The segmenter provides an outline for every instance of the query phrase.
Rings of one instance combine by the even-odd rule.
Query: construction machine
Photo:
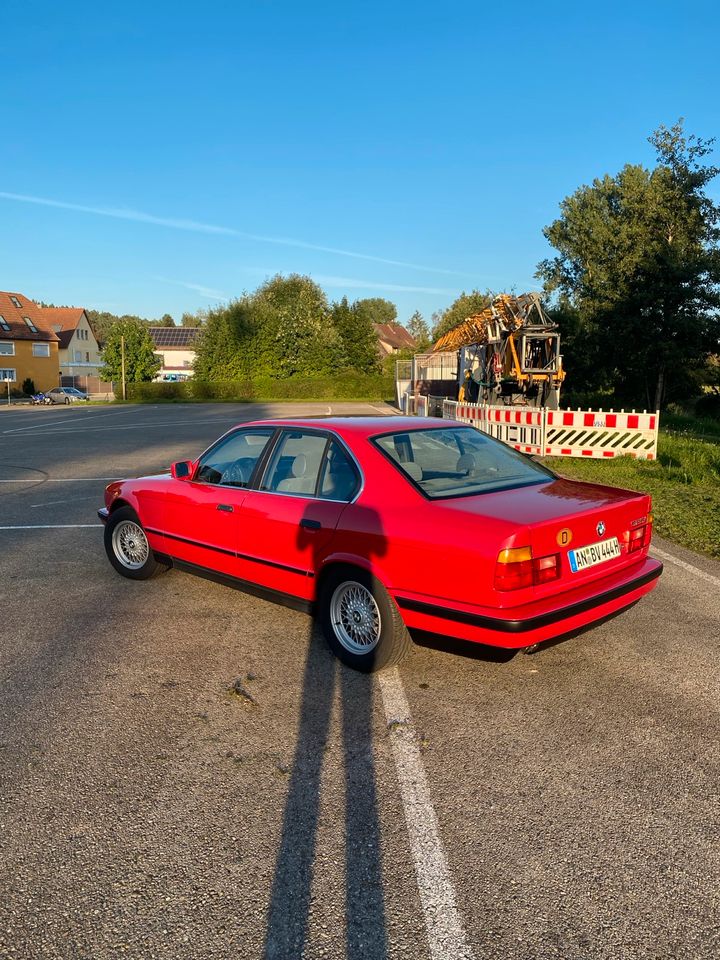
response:
[[[484,310],[469,317],[438,340],[433,347],[433,353],[458,351],[458,373],[461,400],[493,404],[521,405],[558,409],[560,390],[565,376],[560,349],[560,336],[557,325],[546,315],[538,294],[528,293],[518,296],[501,294]]]

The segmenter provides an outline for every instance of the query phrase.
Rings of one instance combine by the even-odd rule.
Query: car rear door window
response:
[[[359,487],[360,479],[357,469],[348,454],[338,442],[332,441],[329,445],[322,467],[319,491],[319,496],[324,499],[348,502],[353,498]]]
[[[273,428],[236,431],[218,443],[201,459],[195,479],[204,483],[217,484],[239,487],[248,487],[256,466],[274,432]]]
[[[260,488],[265,491],[312,496],[316,496],[320,471],[328,441],[327,435],[319,433],[296,430],[284,430],[272,454]]]

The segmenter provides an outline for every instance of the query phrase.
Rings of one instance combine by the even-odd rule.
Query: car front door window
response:
[[[236,487],[247,487],[257,464],[274,432],[272,429],[240,430],[231,434],[209,451],[201,460],[194,479],[207,484],[219,484]]]

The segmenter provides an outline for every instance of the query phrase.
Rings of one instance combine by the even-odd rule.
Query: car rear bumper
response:
[[[554,604],[552,600],[503,610],[475,607],[423,597],[396,595],[395,600],[408,627],[505,648],[521,648],[571,632],[603,619],[633,603],[654,588],[663,568],[660,562],[648,557],[640,564],[555,599]]]

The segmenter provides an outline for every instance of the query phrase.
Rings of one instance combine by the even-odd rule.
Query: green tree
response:
[[[332,372],[346,363],[342,341],[333,324],[326,297],[320,287],[308,277],[295,274],[286,277],[278,275],[265,282],[250,298],[254,324],[258,372],[277,377]]]
[[[251,376],[256,368],[255,328],[251,298],[244,294],[241,298],[231,301],[227,305],[208,311],[205,315],[202,332],[198,339],[196,357],[194,364],[194,377],[198,380],[214,381],[243,379]]]
[[[356,301],[354,305],[358,316],[362,321],[374,324],[381,324],[394,323],[397,319],[397,309],[393,303],[383,298],[364,298]]]
[[[484,310],[491,304],[494,294],[489,291],[482,292],[478,290],[474,290],[469,293],[464,292],[445,310],[433,314],[432,341],[436,341],[469,317]]]
[[[378,340],[372,323],[365,312],[358,309],[358,303],[350,304],[345,296],[341,301],[334,303],[331,309],[331,318],[335,329],[341,340],[344,349],[346,366],[364,372],[376,372],[379,367]]]
[[[102,354],[104,366],[101,372],[101,378],[107,381],[120,381],[122,377],[122,339],[124,336],[125,377],[127,382],[151,381],[161,366],[161,362],[154,352],[155,347],[146,325],[136,318],[125,318],[119,320],[110,327]]]
[[[423,352],[430,346],[430,331],[427,323],[419,311],[415,311],[408,321],[406,325],[408,331],[416,342],[418,352]]]
[[[100,311],[89,309],[86,312],[91,327],[98,343],[101,347],[105,344],[112,326],[118,322],[123,321],[136,321],[141,324],[149,325],[150,321],[135,315],[116,315],[106,311]]]
[[[195,313],[189,312],[182,313],[180,324],[183,327],[199,327],[203,325],[208,315],[208,311],[204,310],[200,310]]]
[[[170,314],[166,313],[159,319],[150,321],[148,326],[155,327],[175,327],[175,322],[173,318]]]
[[[657,409],[674,390],[687,390],[689,366],[698,365],[717,344],[720,333],[720,253],[718,249],[720,210],[704,190],[720,169],[704,163],[713,143],[684,134],[682,120],[670,128],[662,126],[648,139],[657,151],[657,164],[651,171],[640,165],[626,165],[616,176],[606,175],[581,188],[561,203],[561,216],[543,232],[559,255],[539,263],[538,272],[549,294],[554,294],[573,324],[579,364],[598,386],[613,387],[621,398]],[[569,377],[575,381],[573,366],[576,352],[564,350]]]

